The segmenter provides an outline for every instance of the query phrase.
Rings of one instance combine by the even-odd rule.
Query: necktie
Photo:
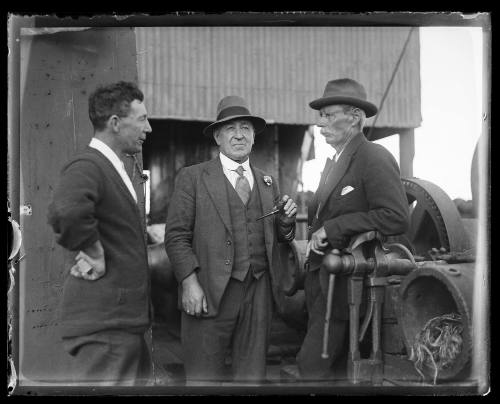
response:
[[[242,173],[246,170],[240,165],[235,171],[239,174],[239,178],[238,176],[235,186],[235,189],[243,203],[246,205],[249,199],[251,190],[250,185],[247,178]]]
[[[321,208],[321,202],[323,198],[323,195],[328,191],[326,188],[326,184],[328,179],[332,173],[332,172],[335,168],[337,162],[334,157],[325,167],[325,170],[328,170],[324,180],[319,186],[318,190],[319,198],[318,198],[320,202],[319,203],[316,212],[316,218],[318,218],[318,215]]]

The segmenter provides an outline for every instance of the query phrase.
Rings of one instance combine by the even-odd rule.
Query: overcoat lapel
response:
[[[331,158],[327,158],[321,176],[318,187],[311,200],[308,206],[308,215],[309,221],[308,219],[309,224],[311,223],[316,214],[318,206],[318,202],[320,198],[319,196],[321,192],[325,189],[324,186],[325,179],[333,163]]]
[[[324,184],[326,176],[327,176],[332,164],[333,164],[333,159],[329,158],[327,158],[325,164],[324,169],[323,169],[319,183],[320,184],[318,188],[318,189],[322,189],[321,184]]]
[[[318,218],[326,203],[326,202],[333,191],[346,172],[352,160],[353,155],[363,141],[367,141],[363,134],[357,134],[346,147],[344,151],[335,165],[332,169],[319,195],[319,206],[317,214]]]
[[[232,235],[229,204],[228,200],[225,175],[219,157],[216,158],[209,162],[203,172],[202,177],[208,193],[213,202],[220,217],[225,226]]]

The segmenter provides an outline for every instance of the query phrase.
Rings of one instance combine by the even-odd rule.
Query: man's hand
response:
[[[207,302],[205,294],[198,280],[195,272],[193,272],[182,281],[182,307],[185,312],[189,315],[194,315],[198,317],[203,313],[208,313]]]
[[[106,272],[104,254],[97,254],[94,258],[84,252],[80,251],[75,258],[76,263],[70,270],[70,274],[76,277],[91,281],[94,281],[102,277]]]
[[[280,220],[282,223],[289,224],[294,222],[297,211],[297,206],[295,202],[287,195],[284,195],[281,200],[281,201],[286,203],[283,208],[280,212]]]
[[[325,229],[322,227],[312,234],[311,239],[308,243],[306,249],[306,258],[308,258],[311,250],[319,255],[325,255],[324,249],[329,245]]]
[[[75,258],[76,264],[70,268],[70,275],[87,280],[94,281],[104,276],[106,272],[104,250],[100,241],[98,239],[94,244],[83,251],[80,251]]]

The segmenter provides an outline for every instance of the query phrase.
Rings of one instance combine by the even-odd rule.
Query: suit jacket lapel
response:
[[[267,186],[263,180],[264,172],[252,166],[252,170],[254,175],[254,186],[256,186],[259,192],[262,208],[263,214],[270,212],[274,206],[274,199],[273,186]],[[271,245],[273,240],[273,231],[274,233],[273,225],[274,221],[273,218],[266,219],[262,219],[264,222],[265,243]]]
[[[339,159],[331,171],[319,195],[319,206],[317,216],[319,216],[325,205],[329,197],[338,184],[339,182],[346,172],[351,162],[353,155],[363,141],[366,141],[363,134],[357,134],[350,142],[342,153]]]
[[[252,170],[254,175],[254,187],[256,186],[259,192],[262,209],[262,214],[265,214],[271,211],[275,205],[274,201],[275,197],[272,185],[268,186],[263,180],[263,176],[266,175],[263,171],[252,166]],[[268,261],[270,266],[272,266],[272,259],[274,235],[274,225],[276,218],[273,216],[262,219],[264,228],[264,236]]]
[[[228,200],[226,184],[226,178],[219,157],[215,157],[207,166],[204,171],[202,176],[208,193],[214,204],[224,224],[230,233],[232,233],[229,204]]]

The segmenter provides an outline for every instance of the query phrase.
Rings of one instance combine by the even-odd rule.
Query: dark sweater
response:
[[[105,156],[95,149],[88,147],[84,152],[76,156],[63,168],[60,181],[48,210],[48,221],[56,233],[56,241],[65,248],[74,252],[87,248],[100,239],[104,249],[106,268],[106,275],[95,281],[88,281],[68,275],[65,280],[61,305],[61,328],[63,336],[76,336],[109,329],[126,329],[132,332],[144,332],[150,324],[149,304],[150,300],[150,291],[146,242],[144,236],[145,231],[138,207],[116,170]]]

